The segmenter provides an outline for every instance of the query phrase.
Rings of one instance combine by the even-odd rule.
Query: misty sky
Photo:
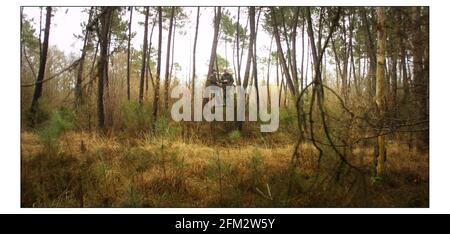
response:
[[[75,39],[74,34],[80,35],[82,31],[80,24],[88,20],[88,12],[82,11],[89,8],[78,7],[57,7],[52,18],[52,22],[50,34],[50,46],[56,46],[68,55],[72,53],[78,56],[81,54],[82,40]],[[176,28],[174,59],[174,63],[179,63],[181,67],[181,71],[176,75],[182,80],[187,80],[191,76],[192,64],[192,53],[195,30],[197,7],[182,7],[188,18],[187,22],[183,28]],[[200,7],[200,14],[199,35],[198,35],[196,64],[197,76],[202,79],[206,76],[212,43],[213,35],[213,25],[214,11],[213,7]],[[133,12],[132,31],[137,34],[132,40],[132,47],[138,49],[142,49],[144,29],[142,22],[144,22],[144,15],[134,10]],[[263,14],[261,14],[257,35],[257,53],[258,57],[266,57],[268,56],[271,39],[270,35],[262,29]],[[40,7],[25,7],[23,12],[28,19],[33,19],[35,29],[37,34],[39,27]],[[229,42],[226,50],[224,41],[219,40],[217,53],[228,60],[231,68],[233,67],[232,56],[232,48]],[[166,47],[168,31],[163,29],[162,64],[163,68],[165,67]],[[240,23],[245,27],[248,17],[246,7],[241,7]],[[221,10],[229,10],[232,20],[236,21],[238,7],[226,7]],[[267,64],[260,64],[258,66],[259,72],[265,72],[260,76],[260,80],[266,80]],[[157,48],[158,31],[156,26],[155,28],[152,40],[152,47]],[[275,66],[271,66],[271,82],[275,82]],[[244,53],[241,74],[242,75],[245,68],[246,53]],[[129,20],[129,11],[127,11],[124,20]],[[149,20],[149,34],[151,29],[152,17]],[[271,50],[275,51],[276,45],[274,40]],[[297,48],[298,53],[297,56],[301,57],[301,48]],[[42,12],[43,21],[45,21],[45,9]],[[164,77],[164,69],[162,69],[160,74]],[[180,35],[180,30],[187,32]],[[302,45],[298,41],[297,46]],[[45,22],[41,23],[45,26]],[[302,40],[300,36],[298,40]]]

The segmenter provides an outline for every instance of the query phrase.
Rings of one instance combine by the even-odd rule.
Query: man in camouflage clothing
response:
[[[229,72],[228,70],[225,70],[220,79],[220,85],[218,86],[222,87],[223,93],[223,100],[225,105],[226,103],[226,99],[228,95],[227,96],[226,90],[227,86],[233,86],[234,81],[233,77]]]
[[[217,71],[214,68],[211,73],[206,82],[206,87],[213,85],[220,86],[218,79]]]

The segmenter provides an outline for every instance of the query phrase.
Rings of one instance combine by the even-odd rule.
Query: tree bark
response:
[[[255,87],[256,91],[256,95],[257,113],[259,113],[259,95],[258,78],[257,73],[258,75],[257,68],[257,64],[256,45],[256,31],[255,12],[255,7],[250,7],[249,13],[250,15],[250,31],[251,37],[253,41],[252,45],[253,47],[252,61],[253,69],[252,73],[254,80]]]
[[[237,81],[237,85],[241,85],[241,75],[240,77],[241,68],[239,48],[240,40],[240,30],[239,32],[240,26],[240,7],[238,7],[237,19],[236,28],[236,50],[237,68],[237,75],[236,73]]]
[[[296,44],[298,19],[299,17],[300,7],[296,7],[295,13],[294,16],[294,22],[292,28],[291,40],[292,46],[291,52],[292,68],[292,74],[295,84],[296,87],[295,88],[298,93],[299,85],[299,81],[297,71],[297,63],[296,56],[297,58],[296,51]]]
[[[372,31],[370,28],[370,24],[368,20],[367,15],[366,9],[363,7],[361,9],[361,16],[363,24],[366,34],[366,43],[367,51],[369,58],[368,86],[369,92],[369,98],[372,99],[376,79],[376,65],[377,67],[376,60],[377,62],[375,44],[372,37]]]
[[[249,81],[250,74],[250,70],[253,56],[254,49],[253,42],[254,44],[254,40],[253,38],[254,34],[252,32],[252,15],[251,13],[252,11],[250,6],[249,11],[250,30],[251,31],[250,34],[249,43],[246,66],[244,73],[244,77],[243,84],[244,89],[246,89],[248,85]],[[254,22],[254,16],[253,18],[253,22]],[[253,28],[254,28],[254,24],[253,23]],[[254,15],[254,11],[253,9],[253,13]]]
[[[139,104],[141,105],[143,104],[144,92],[145,71],[146,65],[146,57],[148,43],[147,39],[148,33],[148,23],[149,11],[149,7],[145,7],[145,13],[144,32],[143,46],[142,57],[142,62],[140,78],[139,93]]]
[[[172,33],[173,28],[174,12],[175,7],[171,7],[171,15],[170,19],[168,35],[167,42],[166,64],[165,73],[164,92],[164,110],[167,111],[168,107],[169,85],[170,86],[169,81],[170,83],[170,69],[169,71],[170,65],[170,56]]]
[[[111,16],[113,12],[113,7],[102,7],[102,11],[100,19],[99,30],[98,29],[99,34],[98,36],[100,43],[100,52],[98,64],[98,71],[97,75],[98,81],[97,108],[98,116],[98,127],[100,130],[104,130],[105,126],[104,100],[104,83],[106,79],[108,71],[107,63],[108,63],[109,33],[111,21]]]
[[[46,19],[44,35],[44,41],[42,47],[42,51],[40,54],[40,63],[37,77],[35,87],[34,93],[31,106],[32,121],[31,124],[33,126],[35,125],[37,108],[38,108],[38,101],[42,94],[42,82],[44,78],[46,67],[47,58],[48,46],[50,31],[52,8],[47,6],[46,11]]]
[[[146,91],[148,96],[148,89],[149,77],[152,84],[152,86],[153,88],[155,84],[154,83],[153,75],[151,67],[151,59],[152,45],[152,41],[154,30],[156,24],[156,20],[153,20],[152,25],[152,27],[149,38],[149,42],[147,56],[147,72],[148,76],[146,78]]]
[[[295,97],[296,94],[296,90],[289,72],[289,70],[288,66],[284,57],[283,49],[281,43],[280,34],[278,28],[278,23],[276,19],[276,15],[275,8],[271,6],[271,14],[273,25],[274,35],[276,40],[277,48],[282,68],[284,70],[284,74],[286,79],[286,83],[289,88],[291,92]]]
[[[193,74],[192,75],[192,88],[191,93],[192,91],[191,100],[191,105],[195,104],[194,103],[195,87],[196,69],[196,53],[197,45],[198,33],[200,14],[200,7],[197,8],[196,24],[194,40],[193,51],[193,55],[192,61],[193,59],[192,70]]]
[[[128,27],[128,37],[127,56],[127,100],[130,101],[130,72],[131,68],[130,63],[130,56],[131,38],[131,29],[132,17],[133,7],[129,7],[130,15]]]
[[[81,56],[79,62],[75,90],[75,104],[77,110],[83,103],[83,94],[82,87],[83,75],[84,63],[85,59],[88,40],[89,40],[90,30],[86,27],[85,31],[85,35],[83,44]],[[87,23],[88,26],[92,18],[93,11],[94,7],[91,7]]]
[[[152,115],[153,117],[153,123],[152,121],[153,130],[155,130],[156,123],[158,114],[159,99],[160,91],[160,82],[161,62],[161,57],[162,37],[162,7],[158,6],[158,32],[159,30],[158,37],[158,48],[157,63],[157,67],[155,85],[154,90],[153,111]]]
[[[386,37],[385,28],[386,30],[385,21],[385,8],[380,6],[377,10],[378,17],[377,34],[377,58],[376,81],[376,90],[375,99],[378,109],[378,115],[380,123],[383,125],[384,119],[386,112],[386,88],[385,65],[385,51]],[[386,159],[386,153],[385,136],[381,134],[377,137],[378,149],[378,155],[375,155],[376,171],[376,176],[383,177],[384,169],[384,163]]]
[[[216,55],[218,40],[219,29],[220,25],[221,17],[221,7],[217,7],[217,13],[214,20],[214,30],[213,39],[210,56],[208,70],[207,77],[209,78],[212,74],[214,67],[216,59]]]

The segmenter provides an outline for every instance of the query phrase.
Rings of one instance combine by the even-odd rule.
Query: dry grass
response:
[[[23,207],[428,207],[428,155],[392,142],[388,150],[387,174],[381,183],[372,185],[370,175],[363,175],[347,167],[338,167],[334,155],[325,155],[319,169],[317,163],[317,153],[311,145],[303,145],[299,166],[293,172],[289,169],[293,147],[291,143],[270,146],[262,144],[246,145],[239,145],[235,147],[186,143],[181,140],[164,140],[162,146],[160,138],[150,138],[133,139],[114,136],[102,136],[89,132],[68,132],[61,137],[58,149],[51,150],[44,147],[35,134],[25,131],[21,134],[22,146],[22,195],[21,199]],[[370,149],[354,149],[350,161],[367,171],[372,159]],[[288,193],[289,184],[292,189]]]

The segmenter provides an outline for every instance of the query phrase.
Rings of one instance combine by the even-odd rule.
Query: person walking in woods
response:
[[[219,82],[217,71],[214,69],[212,69],[212,71],[209,77],[208,76],[205,84],[205,88],[209,87],[210,86],[220,86],[220,80]],[[208,98],[203,98],[203,105],[205,105],[207,101],[209,101],[211,97],[211,96]]]
[[[229,72],[228,70],[224,70],[224,72],[221,77],[220,80],[220,87],[222,87],[223,93],[223,101],[225,105],[226,103],[226,98],[228,94],[226,92],[226,88],[229,86],[233,86],[234,80],[232,76]]]
[[[221,77],[220,81],[222,86],[232,86],[234,82],[234,80],[232,76],[229,72],[228,70],[225,70]]]
[[[206,87],[213,85],[220,86],[220,81],[218,80],[217,71],[214,69],[213,69],[211,74],[207,79],[206,83]]]

